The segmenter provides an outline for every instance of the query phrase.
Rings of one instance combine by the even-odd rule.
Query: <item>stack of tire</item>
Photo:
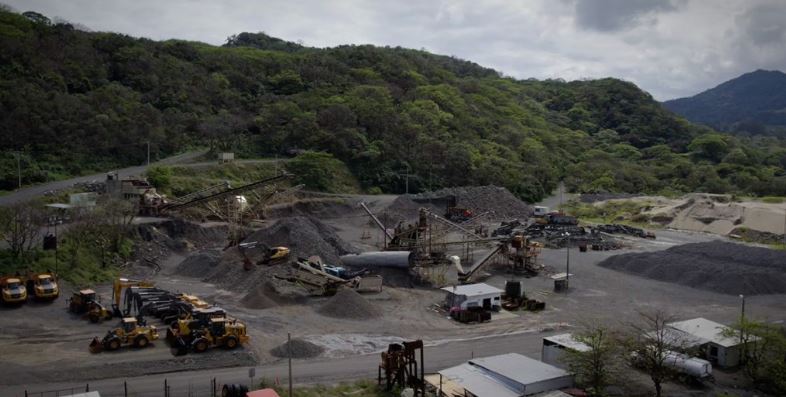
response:
[[[233,384],[225,384],[222,389],[221,397],[246,397],[246,393],[250,390],[245,385]]]

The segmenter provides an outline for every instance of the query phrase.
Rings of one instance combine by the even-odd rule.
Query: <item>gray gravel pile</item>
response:
[[[239,301],[244,307],[252,309],[264,309],[286,305],[295,303],[302,300],[305,296],[304,294],[293,293],[291,288],[287,291],[291,285],[281,285],[281,280],[267,280],[254,288]]]
[[[289,358],[290,350],[291,347],[291,354],[292,358],[313,358],[319,356],[324,350],[322,347],[307,341],[298,338],[294,338],[290,342],[286,342],[270,350],[270,352],[273,356],[281,358]]]
[[[670,282],[720,293],[753,295],[786,293],[786,252],[720,241],[711,242],[680,245],[662,251],[624,254],[611,257],[598,264],[600,266],[661,281]]]
[[[323,305],[317,309],[318,313],[327,316],[336,318],[362,320],[375,318],[381,316],[381,311],[355,291],[350,289],[342,289],[337,294],[332,297]]]
[[[257,242],[269,247],[282,246],[290,248],[292,257],[301,257],[306,258],[312,255],[319,255],[327,263],[334,264],[339,263],[339,256],[344,254],[357,252],[356,248],[344,241],[338,236],[333,228],[323,223],[314,217],[306,216],[294,216],[296,217],[281,218],[269,227],[255,231],[246,238],[244,242]]]
[[[411,197],[416,201],[421,201],[425,199],[438,199],[450,196],[455,196],[457,201],[457,206],[469,208],[477,214],[489,212],[489,218],[500,220],[516,219],[525,220],[530,216],[532,209],[529,205],[520,200],[505,188],[494,186],[473,186],[469,187],[446,188],[437,191],[418,194]],[[444,213],[445,209],[443,206],[440,210]]]
[[[216,270],[221,261],[221,251],[217,250],[207,250],[199,252],[190,255],[177,266],[174,272],[182,276],[195,277],[206,277]]]

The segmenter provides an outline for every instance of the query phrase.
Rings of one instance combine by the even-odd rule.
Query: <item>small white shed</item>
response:
[[[234,161],[235,157],[233,152],[222,152],[220,153],[219,154],[219,163],[229,163]]]
[[[581,352],[585,352],[591,350],[591,348],[585,344],[574,339],[572,334],[566,333],[543,338],[542,346],[541,359],[543,362],[560,368],[567,369],[569,364],[565,361],[565,356],[566,350],[572,350]]]
[[[688,347],[699,347],[703,353],[705,358],[714,364],[722,368],[729,368],[739,365],[742,351],[742,345],[738,337],[727,336],[723,334],[730,328],[722,324],[703,318],[696,318],[688,320],[681,321],[668,324],[669,327],[686,335],[680,340]]]
[[[450,308],[458,307],[463,310],[474,307],[481,307],[488,310],[497,309],[501,306],[501,298],[502,290],[484,283],[479,283],[475,284],[468,284],[442,288],[442,290],[447,292],[445,300],[446,306]]]

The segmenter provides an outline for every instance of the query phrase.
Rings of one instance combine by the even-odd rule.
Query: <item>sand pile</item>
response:
[[[705,243],[687,244],[670,248],[662,251],[624,254],[611,257],[598,264],[600,266],[657,280],[670,282],[724,294],[741,294],[750,295],[786,293],[786,252],[719,241]]]
[[[344,216],[349,213],[358,212],[358,207],[351,200],[342,198],[310,198],[296,201],[292,203],[286,203],[270,205],[265,208],[265,215],[270,218],[278,218],[298,216],[313,216],[334,218]]]
[[[270,352],[273,356],[283,358],[288,358],[290,353],[290,347],[292,358],[311,358],[319,356],[324,350],[322,347],[304,340],[296,338],[291,340],[291,342],[286,342],[270,350]]]
[[[418,202],[427,202],[430,200],[439,200],[455,195],[458,207],[465,207],[473,210],[476,214],[488,212],[491,219],[510,219],[515,218],[522,219],[527,219],[530,215],[532,211],[531,207],[519,199],[506,189],[502,187],[492,186],[476,186],[472,187],[465,187],[447,188],[432,192],[423,193],[412,196],[413,201]],[[446,209],[443,201],[431,201],[436,205],[440,205],[442,213]]]
[[[329,299],[327,303],[318,308],[317,312],[323,315],[336,318],[361,320],[374,318],[382,315],[381,311],[375,306],[369,302],[355,291],[350,289],[342,289],[335,295]]]

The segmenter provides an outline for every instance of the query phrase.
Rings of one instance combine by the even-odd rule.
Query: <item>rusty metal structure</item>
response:
[[[381,361],[378,368],[378,384],[382,386],[384,374],[385,390],[391,391],[395,386],[402,388],[409,388],[413,389],[415,397],[420,396],[425,396],[424,351],[422,339],[414,341],[390,344],[387,351],[381,353]]]

